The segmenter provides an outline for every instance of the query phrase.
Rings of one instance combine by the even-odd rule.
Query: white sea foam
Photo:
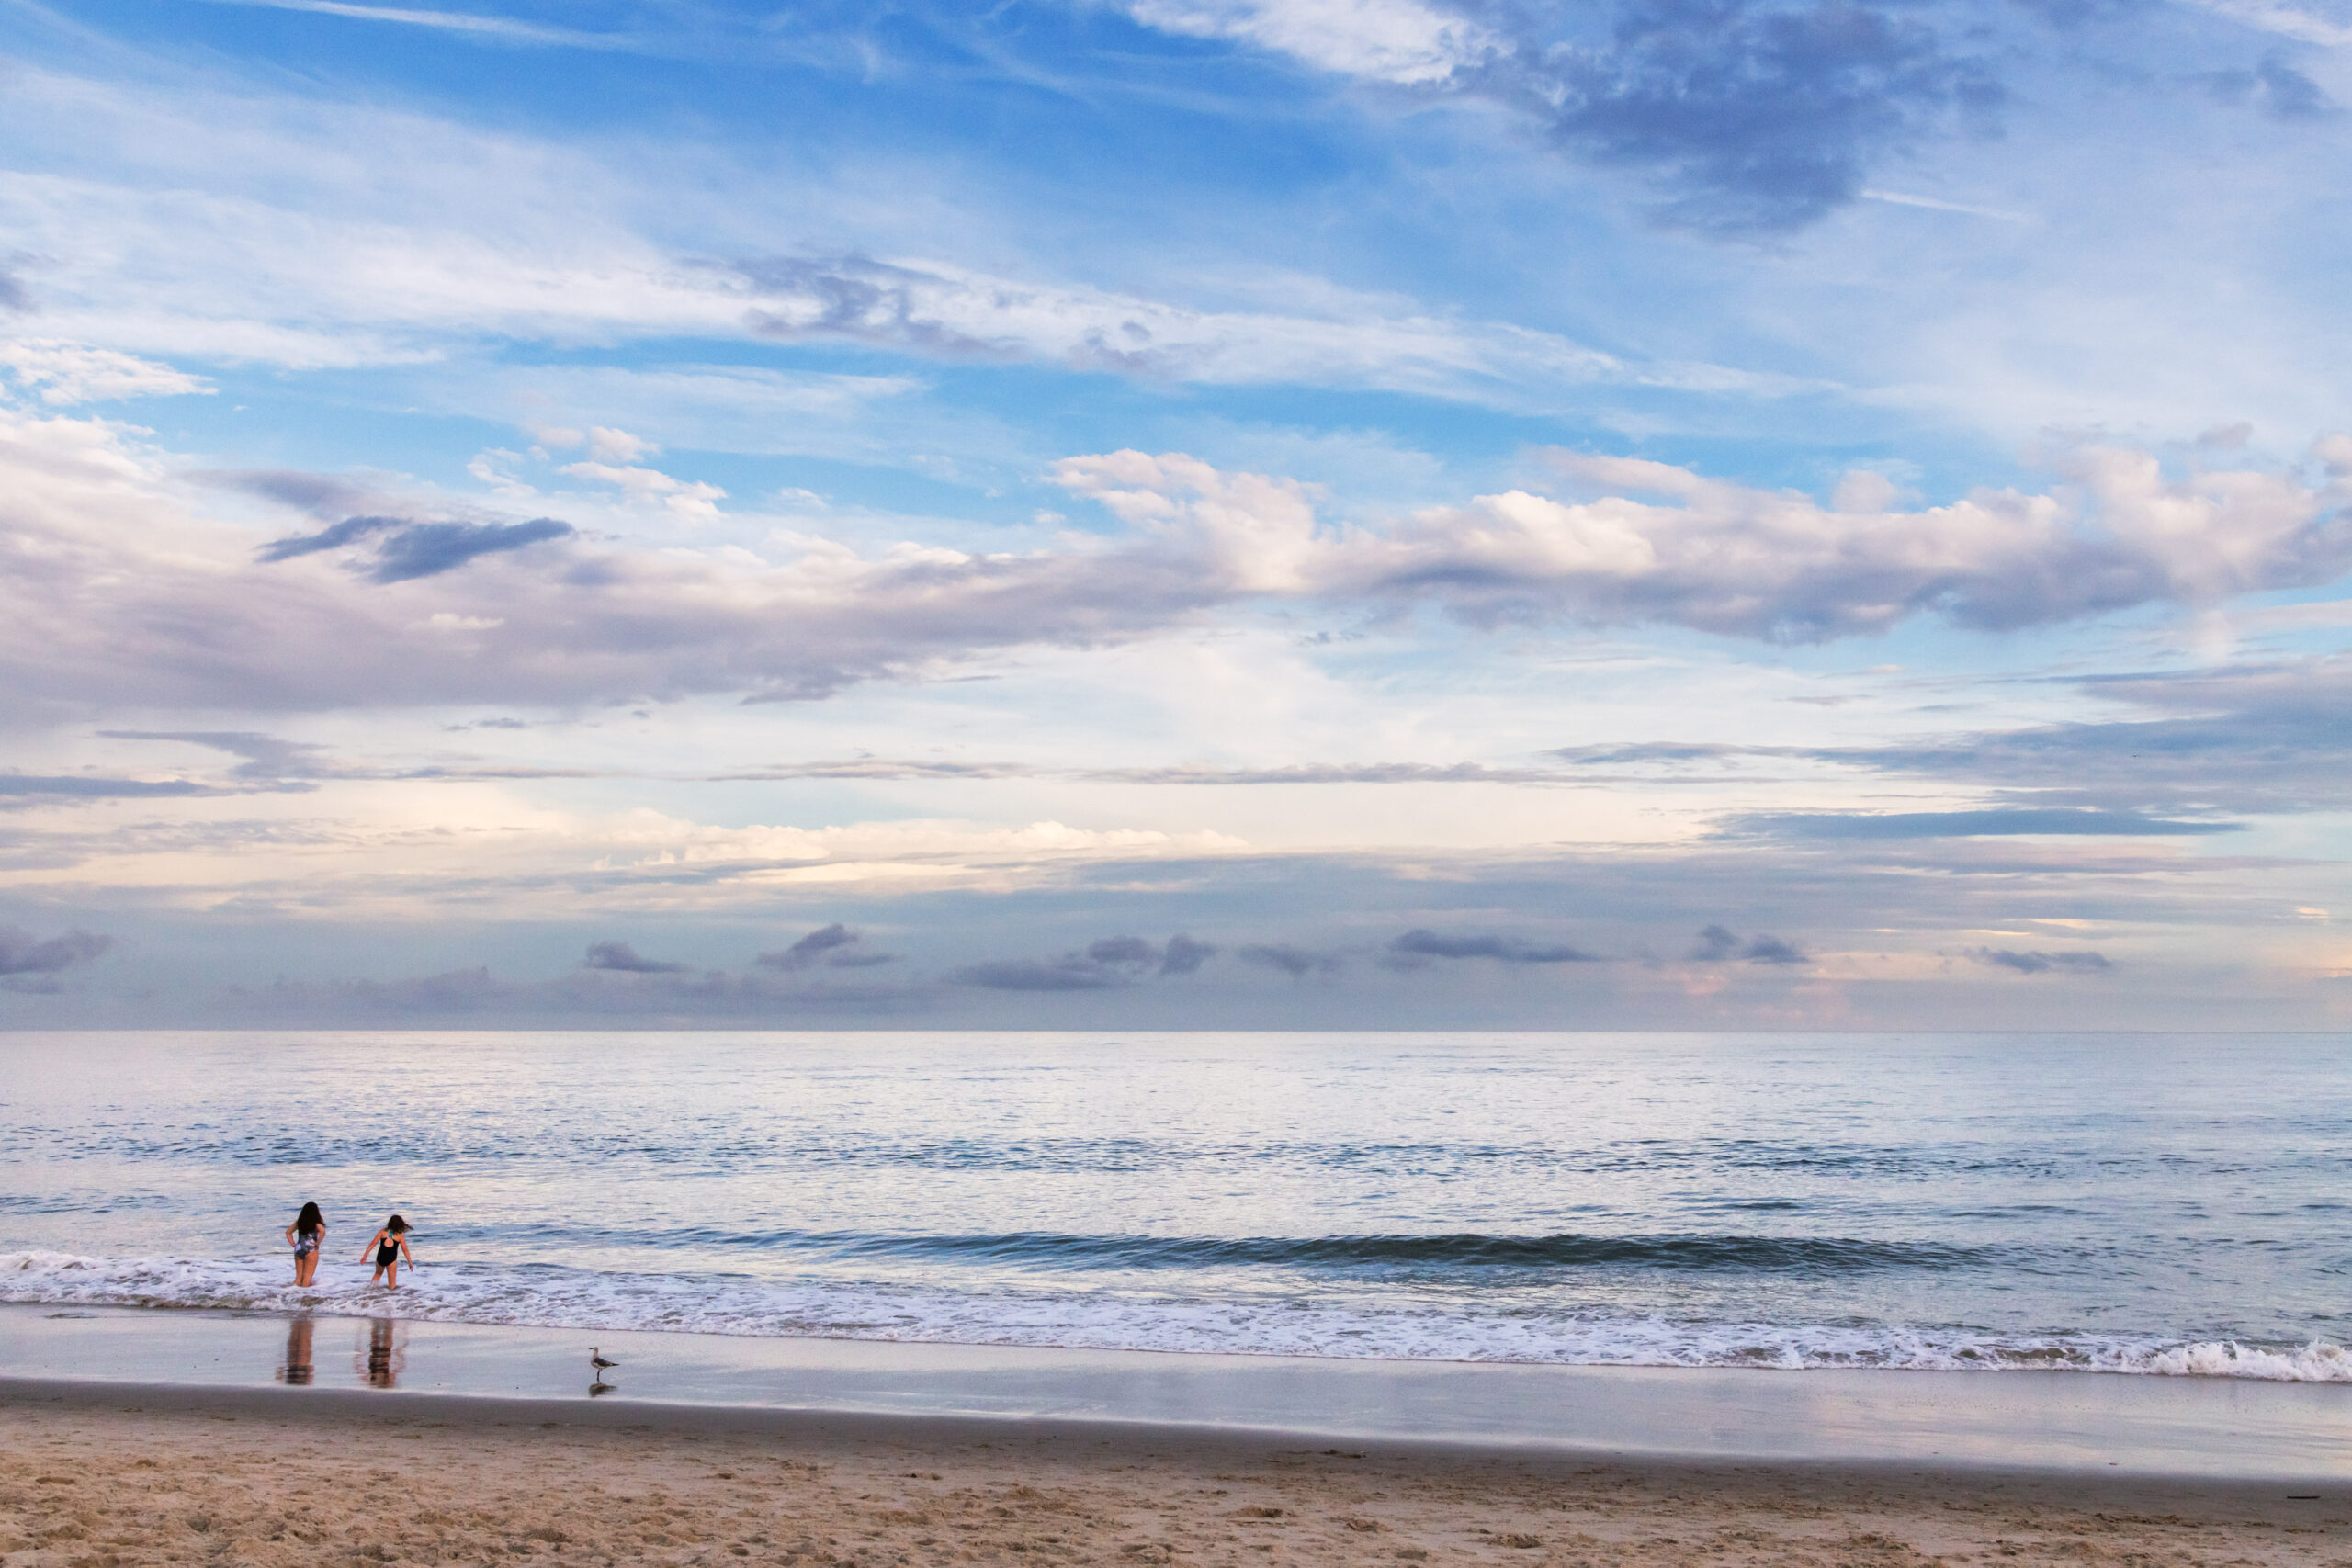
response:
[[[285,1260],[86,1257],[56,1252],[0,1253],[0,1303],[279,1312],[308,1310],[470,1324],[896,1341],[1408,1359],[1670,1366],[1855,1367],[1960,1371],[2060,1370],[2352,1383],[2352,1350],[2324,1340],[2298,1347],[2084,1334],[2030,1338],[1962,1330],[1680,1320],[1582,1311],[1476,1311],[1381,1301],[1278,1296],[1207,1300],[1130,1292],[1005,1289],[974,1292],[910,1288],[898,1282],[604,1272],[544,1266],[509,1268],[439,1263],[411,1272],[395,1296],[368,1285],[366,1269],[326,1264],[318,1291],[299,1291],[287,1282]]]

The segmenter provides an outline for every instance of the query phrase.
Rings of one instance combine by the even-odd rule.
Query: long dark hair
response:
[[[391,1235],[398,1236],[407,1232],[411,1227],[401,1215],[396,1213],[389,1219],[384,1228]]]
[[[316,1201],[308,1201],[303,1205],[295,1223],[295,1228],[299,1234],[316,1234],[323,1228],[323,1217]]]

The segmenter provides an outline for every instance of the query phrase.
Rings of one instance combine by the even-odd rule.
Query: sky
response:
[[[1023,0],[749,6],[726,0],[0,0],[0,1027],[2340,1029],[2352,1023],[2352,0]]]

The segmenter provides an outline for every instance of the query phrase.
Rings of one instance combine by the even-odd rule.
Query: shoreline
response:
[[[876,1420],[974,1422],[988,1429],[1073,1430],[1396,1447],[1480,1453],[1713,1464],[1907,1465],[1944,1471],[2352,1484],[2352,1387],[2243,1380],[1858,1370],[1693,1369],[1342,1359],[511,1328],[393,1319],[85,1308],[59,1313],[22,1304],[0,1307],[0,1392],[86,1389],[91,1399],[250,1400],[256,1414],[297,1405],[470,1408],[502,1401],[560,1413],[551,1419],[740,1424]],[[620,1364],[607,1385],[591,1385],[590,1347]]]
[[[322,1389],[296,1401],[272,1390],[0,1381],[0,1559],[17,1568],[119,1560],[291,1568],[322,1562],[537,1560],[679,1564],[743,1562],[811,1568],[922,1568],[950,1564],[1296,1564],[1300,1568],[1503,1562],[1575,1568],[1778,1568],[1817,1563],[1898,1568],[1980,1561],[2008,1565],[2258,1562],[2269,1568],[2331,1568],[2352,1544],[2352,1481],[2315,1483],[1948,1468],[1894,1461],[1763,1463],[1376,1442],[1350,1448],[1275,1435],[1059,1422],[530,1401]]]
[[[1325,1431],[1048,1416],[968,1416],[744,1405],[595,1402],[410,1391],[320,1389],[289,1400],[282,1390],[182,1384],[0,1377],[0,1412],[257,1421],[269,1426],[677,1436],[840,1446],[964,1447],[1113,1461],[1147,1456],[1220,1462],[1240,1457],[1344,1460],[1557,1477],[1611,1470],[1668,1477],[1773,1477],[1790,1482],[1936,1483],[1965,1487],[2045,1488],[2075,1497],[2284,1500],[2288,1492],[2310,1493],[2352,1519],[2352,1475],[2236,1476],[1881,1457],[1785,1458],[1514,1445],[1430,1436],[1347,1437]]]

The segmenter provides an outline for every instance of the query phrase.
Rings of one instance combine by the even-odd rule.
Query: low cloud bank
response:
[[[1102,939],[1055,959],[1012,959],[990,961],[959,969],[949,976],[955,984],[997,990],[1043,992],[1110,989],[1134,985],[1148,977],[1193,976],[1219,950],[1215,946],[1178,933],[1162,945],[1132,935]]]

